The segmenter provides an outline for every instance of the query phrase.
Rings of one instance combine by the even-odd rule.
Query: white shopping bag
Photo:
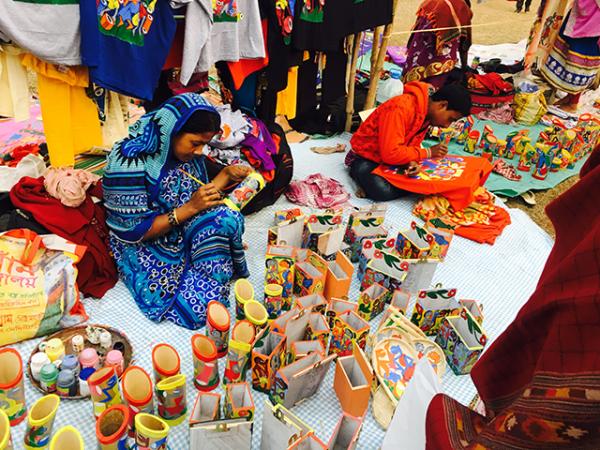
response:
[[[421,358],[416,366],[414,374],[400,399],[391,422],[384,438],[381,450],[424,450],[426,445],[425,424],[428,406],[435,395],[441,392],[441,384],[431,365],[426,358]]]

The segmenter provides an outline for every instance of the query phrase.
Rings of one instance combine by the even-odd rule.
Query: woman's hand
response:
[[[243,165],[232,165],[228,166],[224,169],[230,181],[238,183],[245,179],[249,174],[253,172],[253,169],[247,166]]]
[[[443,157],[448,153],[448,149],[445,145],[441,144],[438,144],[430,148],[432,158],[439,158]]]
[[[415,161],[411,161],[405,170],[405,175],[412,177],[416,176],[420,171],[420,165]]]
[[[221,196],[218,190],[213,183],[208,183],[208,184],[201,186],[192,196],[188,203],[193,207],[196,214],[207,209],[214,206],[221,204]]]

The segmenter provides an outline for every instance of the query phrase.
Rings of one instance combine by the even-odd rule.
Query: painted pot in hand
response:
[[[123,374],[121,381],[122,391],[125,402],[129,409],[130,433],[133,437],[134,423],[134,418],[139,413],[147,413],[154,414],[153,389],[152,382],[145,370],[137,366],[130,366]]]
[[[175,426],[181,423],[185,418],[187,412],[186,393],[186,376],[183,374],[179,374],[172,377],[166,378],[162,380],[156,385],[155,390],[158,403],[158,410],[159,416],[163,418],[170,426]]]
[[[11,348],[0,349],[0,407],[8,416],[11,426],[14,426],[23,421],[27,413],[24,391],[24,387],[22,361],[20,354],[15,350]]]
[[[127,442],[131,421],[131,416],[129,408],[124,405],[115,405],[102,412],[96,423],[96,435],[99,446],[99,450],[119,450],[128,448]]]
[[[106,409],[111,406],[122,403],[119,388],[118,378],[114,367],[105,367],[94,372],[88,379],[88,384],[93,405],[94,416],[98,418],[101,413]]]
[[[197,389],[203,391],[210,391],[216,388],[219,383],[219,378],[217,352],[214,342],[209,338],[200,334],[194,334],[191,340],[194,365],[194,384]]]
[[[224,204],[234,210],[239,211],[245,207],[265,186],[265,180],[258,172],[252,172],[230,193],[228,197],[223,200]]]
[[[54,421],[60,402],[60,397],[54,393],[40,398],[33,404],[29,413],[26,430],[24,436],[24,446],[26,450],[39,449],[44,449],[48,448],[51,436],[52,428]]]
[[[223,379],[224,383],[240,382],[244,380],[249,366],[252,346],[256,335],[254,325],[245,319],[236,323],[232,330],[231,336]]]
[[[153,365],[155,382],[158,382],[163,379],[178,374],[180,371],[180,357],[177,351],[171,346],[165,343],[161,343],[154,347],[152,353],[152,361]]]
[[[11,435],[10,422],[8,416],[4,410],[0,409],[0,450],[13,450],[12,440]]]
[[[137,447],[149,450],[167,450],[167,441],[170,428],[168,424],[164,420],[157,416],[144,413],[139,413],[135,419],[135,443]]]
[[[50,450],[62,450],[66,449],[73,450],[84,450],[84,443],[82,438],[78,430],[72,426],[68,425],[59,429],[52,439],[50,443]]]
[[[217,349],[217,356],[220,358],[226,355],[229,338],[229,333],[231,320],[228,310],[222,303],[213,300],[208,303],[206,317],[207,317],[206,326],[206,335],[213,340]]]

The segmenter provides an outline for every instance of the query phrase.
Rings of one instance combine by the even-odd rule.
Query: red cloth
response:
[[[235,89],[239,90],[246,78],[253,73],[265,67],[269,64],[269,59],[267,45],[267,35],[268,29],[267,20],[263,19],[261,23],[263,34],[265,49],[265,58],[247,59],[240,59],[239,61],[227,63],[233,80]]]
[[[176,31],[168,54],[162,69],[163,71],[179,67],[182,65],[183,51],[185,32],[185,21],[181,20],[177,20],[176,27]]]
[[[77,208],[66,207],[58,200],[48,195],[44,188],[43,177],[38,178],[24,177],[10,190],[10,198],[15,207],[28,211],[32,214],[35,220],[51,232],[77,244],[86,246],[87,250],[82,259],[77,265],[78,271],[77,283],[81,293],[95,297],[100,298],[117,282],[117,271],[113,260],[109,253],[107,238],[108,234],[105,218],[105,212],[99,204],[95,204],[91,198],[90,191],[95,188],[94,195],[101,198],[101,189],[97,187],[90,189],[84,202]]]
[[[490,218],[490,224],[474,224],[467,226],[460,226],[455,229],[455,234],[479,243],[486,243],[492,245],[494,244],[497,237],[501,235],[505,227],[511,223],[509,212],[497,206],[495,215]]]
[[[428,110],[429,98],[429,88],[426,83],[418,82],[411,82],[404,85],[404,94],[393,98],[379,106],[360,126],[350,141],[353,152],[364,158],[377,163],[383,163],[391,165],[405,165],[412,161],[417,161],[427,157],[427,151],[420,147],[427,130],[426,118]]]
[[[547,207],[547,213],[555,228],[556,241],[534,293],[518,314],[514,321],[483,355],[472,371],[471,375],[487,411],[487,417],[483,417],[443,395],[435,396],[428,409],[426,428],[428,449],[550,449],[600,449],[600,296],[600,203],[594,194],[600,192],[600,147],[597,147],[582,171],[580,181]]]

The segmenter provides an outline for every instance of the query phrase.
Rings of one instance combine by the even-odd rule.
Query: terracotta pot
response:
[[[154,347],[152,353],[152,361],[153,365],[155,382],[158,382],[164,378],[176,375],[180,372],[180,358],[178,352],[171,346],[165,343],[161,343]]]
[[[128,407],[124,405],[115,405],[105,410],[99,417],[96,423],[96,435],[99,445],[99,450],[119,450],[127,447],[127,440],[130,427],[131,419],[130,411]]]
[[[197,389],[203,391],[209,391],[215,389],[219,383],[219,378],[217,352],[214,342],[209,338],[200,334],[194,334],[191,340],[194,364],[194,384]]]
[[[60,397],[54,393],[40,398],[32,406],[28,418],[27,425],[24,437],[24,446],[26,450],[39,449],[46,449],[50,440],[52,428],[56,413],[60,404]]]
[[[11,426],[15,426],[25,419],[27,412],[24,391],[22,360],[20,354],[15,350],[11,348],[0,349],[0,404],[5,405],[3,408],[9,419]]]
[[[220,358],[226,355],[229,338],[229,333],[231,320],[228,310],[222,303],[215,301],[210,301],[207,306],[207,310],[206,315],[207,319],[206,328],[206,335],[211,338],[216,345],[218,358]]]
[[[85,446],[82,438],[78,430],[73,427],[69,425],[62,428],[54,435],[50,444],[50,450],[84,450]]]

